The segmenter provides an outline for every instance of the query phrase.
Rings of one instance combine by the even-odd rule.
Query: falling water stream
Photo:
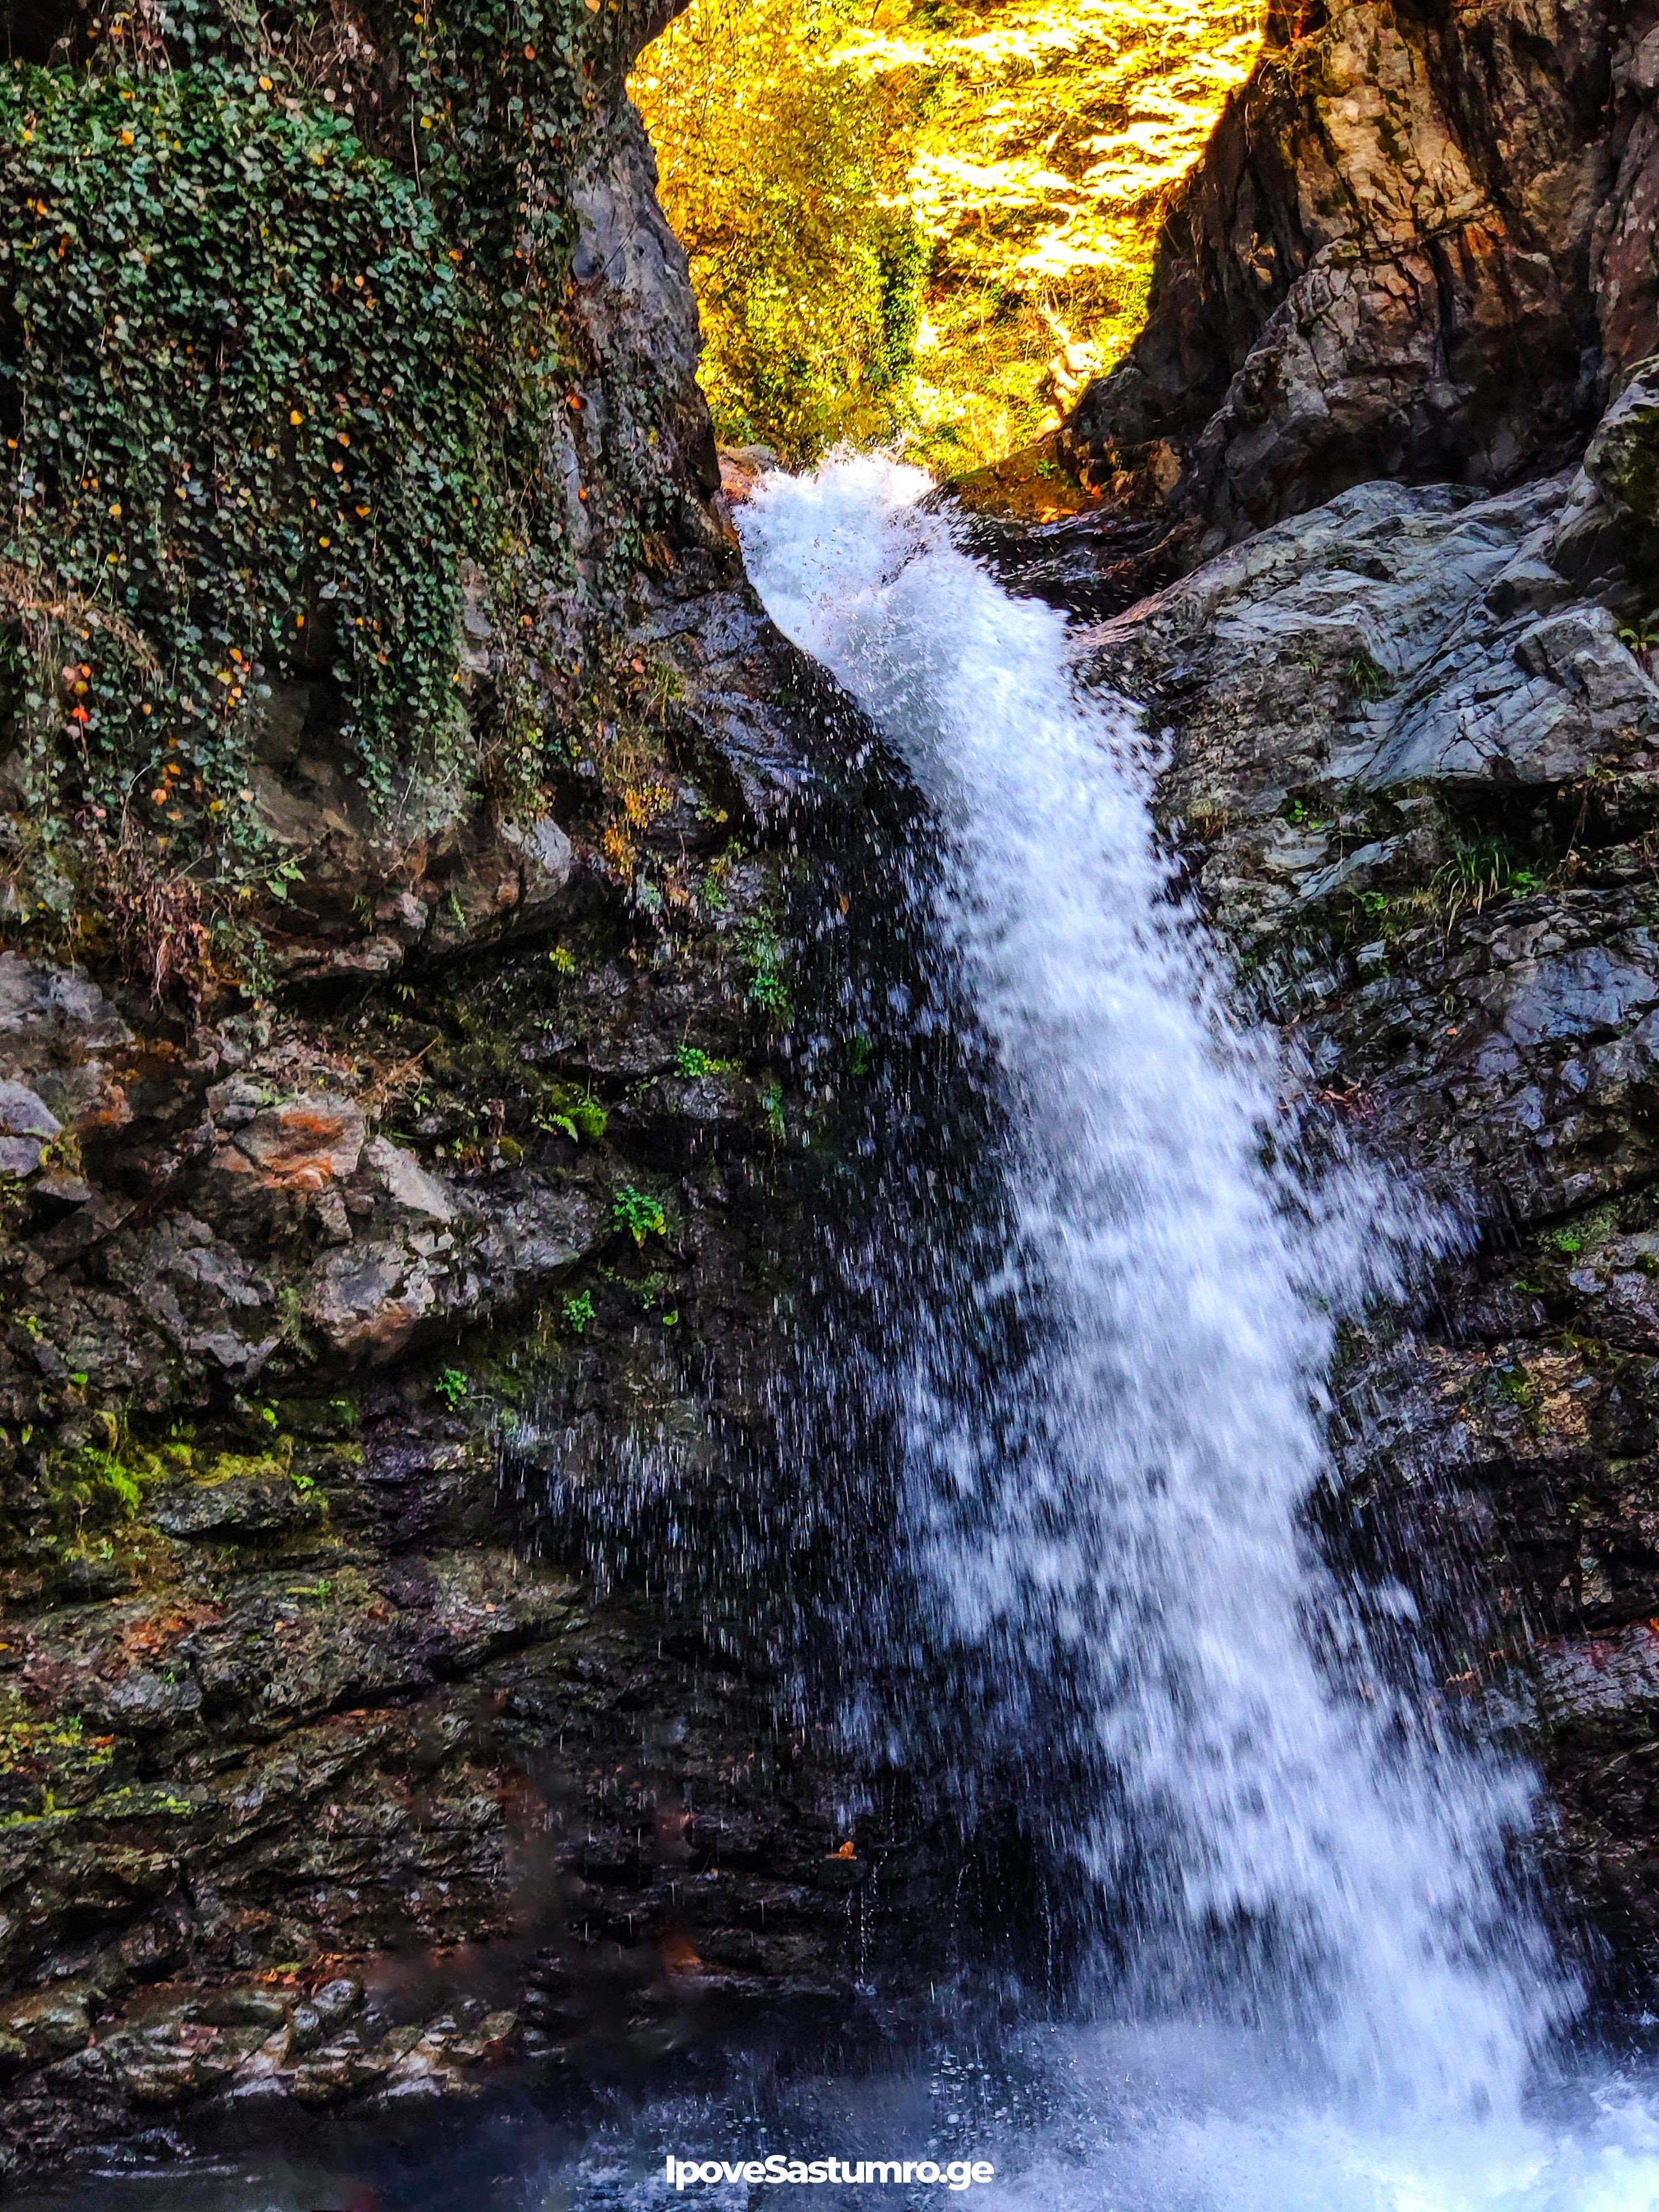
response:
[[[1270,1050],[1226,1021],[1197,918],[1174,896],[1149,815],[1150,769],[1136,716],[1073,682],[1062,618],[1040,604],[1010,599],[916,507],[917,475],[867,459],[768,485],[744,526],[751,568],[780,625],[831,667],[902,748],[951,844],[936,902],[1013,1101],[1010,1270],[1020,1300],[1042,1316],[1032,1355],[997,1388],[1027,1401],[1015,1449],[1000,1408],[953,1387],[965,1372],[951,1343],[923,1340],[908,1393],[908,1524],[931,1638],[998,1685],[994,1728],[1064,1735],[1102,1787],[1072,1839],[1090,1875],[1133,1918],[1130,1996],[1153,2013],[1171,1988],[1187,2002],[1232,1960],[1223,2002],[1273,2014],[1346,2093],[1458,2112],[1507,2100],[1549,2004],[1525,1947],[1497,1926],[1495,1873],[1504,1831],[1526,1812],[1514,1778],[1435,1735],[1406,1700],[1353,1680],[1364,1644],[1303,1532],[1302,1510],[1324,1462],[1322,1387],[1337,1316],[1392,1281],[1401,1249],[1435,1234],[1356,1169],[1325,1176],[1311,1218],[1263,1149],[1278,1116]]]
[[[1035,2001],[974,2046],[939,2050],[912,2070],[797,2083],[779,2103],[699,2091],[517,2160],[514,2206],[750,2206],[738,2180],[665,2198],[661,2154],[988,2158],[998,2177],[960,2200],[985,2212],[1655,2212],[1659,2198],[1659,2103],[1635,2074],[1568,2066],[1560,2055],[1577,1999],[1523,1877],[1532,1780],[1442,1713],[1404,1590],[1347,1572],[1310,1534],[1309,1502],[1329,1468],[1328,1379],[1342,1317],[1407,1290],[1414,1270],[1459,1234],[1394,1177],[1304,1139],[1288,1107],[1279,1045],[1231,1012],[1225,970],[1154,830],[1155,744],[1134,711],[1080,682],[1063,617],[1007,594],[954,544],[918,472],[868,457],[764,482],[739,519],[749,568],[774,619],[851,691],[905,762],[925,800],[932,847],[914,885],[976,1023],[1000,1115],[994,1234],[947,1250],[915,1226],[904,1325],[865,1340],[894,1411],[892,1556],[884,1601],[854,1594],[892,1663],[873,1688],[849,1669],[845,1726],[881,1759],[960,1765],[964,1791],[1012,1787],[1085,1906],[1093,1942],[1063,2023]],[[853,2186],[761,2189],[767,2207],[953,2203],[945,2191]],[[483,2202],[474,2185],[404,2179],[390,2201],[435,2207]],[[310,2204],[325,2195],[206,2186],[204,2207]]]
[[[928,799],[944,851],[929,896],[994,1058],[1009,1123],[1007,1239],[982,1292],[1025,1310],[1028,1349],[990,1391],[953,1341],[955,1301],[903,1346],[904,1558],[916,1643],[970,1698],[981,1744],[1039,1777],[1055,1745],[1093,1787],[1072,1797],[1066,1846],[1101,1900],[1100,2027],[1067,2046],[1070,2073],[1143,2081],[1135,2126],[1096,2106],[1099,2159],[1039,2155],[1023,2201],[1464,2211],[1474,2205],[1633,2209],[1659,2203],[1659,2136],[1630,2104],[1606,2138],[1553,2143],[1522,2111],[1574,1996],[1505,1857],[1531,1817],[1528,1775],[1449,1727],[1420,1669],[1397,1663],[1411,1610],[1402,1591],[1361,1590],[1322,1562],[1305,1526],[1310,1494],[1328,1472],[1326,1382],[1339,1323],[1457,1232],[1373,1166],[1307,1158],[1288,1126],[1275,1046],[1229,1014],[1218,959],[1158,844],[1151,811],[1155,751],[1133,711],[1079,683],[1062,617],[1006,594],[925,508],[920,473],[870,457],[766,481],[740,520],[750,573],[779,626],[835,672],[898,749]],[[1393,1613],[1387,1662],[1370,1625]]]

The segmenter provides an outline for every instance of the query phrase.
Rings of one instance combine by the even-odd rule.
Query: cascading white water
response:
[[[1273,1050],[1228,1018],[1200,921],[1175,895],[1149,813],[1152,766],[1134,714],[1076,684],[1061,617],[1005,594],[916,504],[927,479],[884,460],[863,458],[764,483],[739,523],[753,577],[779,625],[836,673],[901,750],[927,795],[948,847],[936,902],[1000,1066],[1013,1131],[1009,1172],[1014,1231],[1000,1284],[1041,1317],[1018,1409],[990,1407],[955,1389],[950,1343],[916,1346],[909,1400],[908,1531],[927,1631],[937,1648],[975,1670],[998,1733],[1060,1729],[1102,1788],[1071,1841],[1128,1929],[1130,2011],[1252,2020],[1295,2039],[1348,2107],[1455,2116],[1510,2106],[1560,1998],[1534,1929],[1504,1922],[1498,1865],[1528,1806],[1524,1778],[1437,1730],[1422,1696],[1385,1686],[1341,1589],[1306,1539],[1303,1509],[1325,1465],[1323,1385],[1339,1312],[1396,1288],[1402,1257],[1438,1232],[1355,1166],[1327,1175],[1312,1201],[1269,1157],[1280,1115]]]

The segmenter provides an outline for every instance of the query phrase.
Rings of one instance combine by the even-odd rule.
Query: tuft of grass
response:
[[[1393,688],[1393,678],[1366,648],[1362,648],[1349,658],[1346,664],[1343,675],[1344,686],[1352,696],[1370,703],[1382,697]]]
[[[1488,902],[1503,893],[1524,897],[1545,887],[1545,878],[1516,854],[1505,839],[1498,836],[1486,836],[1460,842],[1452,854],[1431,879],[1431,888],[1449,929],[1462,912],[1480,913]]]

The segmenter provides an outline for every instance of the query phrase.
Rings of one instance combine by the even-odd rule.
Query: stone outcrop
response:
[[[1088,483],[1182,528],[1188,559],[1376,477],[1501,486],[1574,459],[1610,395],[1659,344],[1659,276],[1653,215],[1659,184],[1653,20],[1596,0],[1456,8],[1419,0],[1338,0],[1338,4],[1271,8],[1263,52],[1251,78],[1231,100],[1203,161],[1176,193],[1163,233],[1146,326],[1122,364],[1088,388],[1061,432],[1061,448]]]
[[[852,1959],[882,1840],[873,1822],[853,1861],[827,1809],[814,1809],[804,1762],[740,1675],[660,1646],[659,1623],[635,1604],[595,1605],[575,1579],[466,1537],[465,1498],[491,1480],[489,1453],[453,1432],[370,1419],[357,1485],[404,1508],[424,1502],[427,1541],[376,1566],[358,1516],[261,1569],[247,1555],[227,1583],[61,1613],[7,1653],[11,1707],[78,1689],[80,1729],[9,1729],[7,1787],[20,1806],[0,1834],[9,1914],[11,1974],[50,1978],[0,2002],[9,2130],[32,2150],[172,2124],[269,2126],[283,2109],[380,2111],[476,2098],[504,2081],[557,2081],[573,2059],[650,2063],[762,2003],[825,2016],[857,2008]],[[55,1785],[50,1811],[27,1809],[18,1750],[27,1744]],[[65,1922],[81,1930],[77,1956],[53,1932]]]

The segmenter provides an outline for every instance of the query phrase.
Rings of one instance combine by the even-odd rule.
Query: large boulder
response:
[[[1659,343],[1652,210],[1659,188],[1650,47],[1632,39],[1611,0],[1562,0],[1540,40],[1533,11],[1516,5],[1462,10],[1375,0],[1297,9],[1277,0],[1254,75],[1229,103],[1204,158],[1176,193],[1164,230],[1146,325],[1124,362],[1088,387],[1066,423],[1061,443],[1085,480],[1185,522],[1199,556],[1373,477],[1499,485],[1575,456],[1606,397],[1608,376],[1627,374]]]

